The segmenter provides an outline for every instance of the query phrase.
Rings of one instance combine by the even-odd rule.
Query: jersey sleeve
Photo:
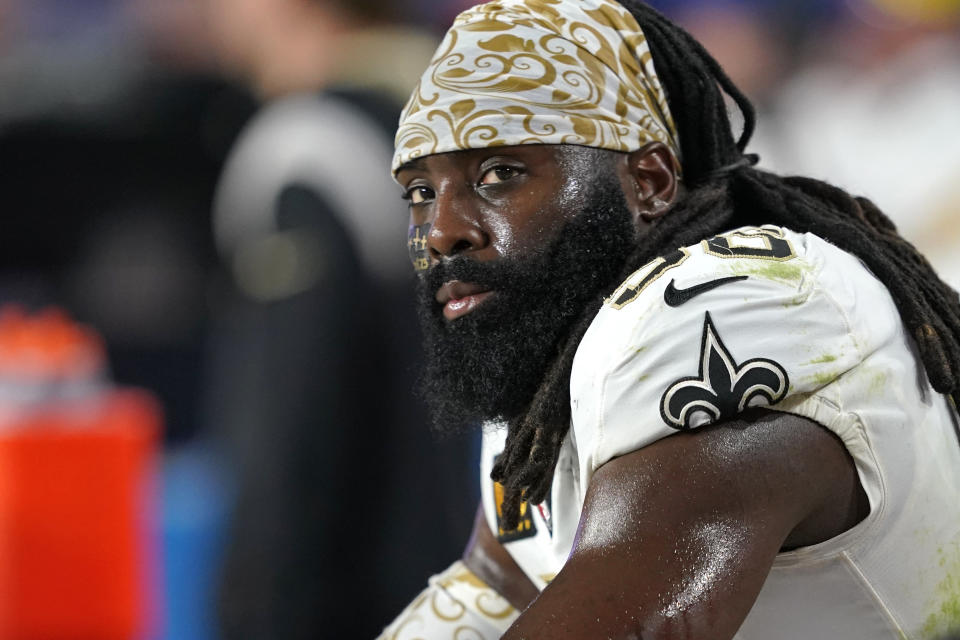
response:
[[[612,458],[634,451],[679,431],[695,429],[734,417],[748,407],[765,406],[819,418],[808,401],[815,394],[830,401],[829,386],[859,364],[889,328],[867,326],[871,320],[851,317],[863,294],[864,283],[843,274],[855,273],[860,280],[871,280],[869,296],[877,289],[889,300],[885,290],[856,259],[812,235],[801,235],[776,227],[740,229],[659,258],[635,272],[607,299],[578,348],[571,378],[572,431],[579,457],[581,481],[585,489],[594,471]],[[852,433],[839,433],[849,448],[858,446]],[[892,322],[885,307],[884,324]]]
[[[520,614],[508,602],[461,562],[457,561],[445,571],[429,579],[428,585],[384,631],[376,640],[438,640],[448,638],[459,638],[475,640],[495,640],[504,634]]]

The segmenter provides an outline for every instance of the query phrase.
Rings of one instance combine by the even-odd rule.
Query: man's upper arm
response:
[[[867,510],[853,463],[836,436],[805,418],[780,413],[752,411],[725,423],[677,434],[604,464],[595,474],[587,494],[572,553],[563,570],[503,638],[537,638],[731,638],[746,617],[780,548],[810,544],[835,536],[857,522]]]

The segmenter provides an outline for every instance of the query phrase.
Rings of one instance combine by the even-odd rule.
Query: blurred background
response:
[[[406,209],[388,175],[393,129],[403,101],[454,15],[473,2],[430,0],[0,0],[0,310],[0,428],[0,602],[0,636],[7,638],[139,638],[160,639],[372,637],[439,571],[460,555],[479,497],[476,434],[438,440],[429,433],[423,408],[412,392],[419,355],[404,237]],[[658,0],[653,2],[700,38],[759,107],[760,126],[751,149],[768,169],[823,178],[877,202],[955,288],[960,278],[960,0]],[[93,580],[73,575],[75,592],[65,588],[55,565],[37,578],[29,559],[50,555],[38,542],[53,531],[85,551]],[[116,599],[113,614],[63,603],[100,584],[130,595]],[[92,535],[107,513],[131,523],[128,531]],[[103,489],[118,482],[132,488],[120,497]],[[149,395],[121,401],[127,388],[145,389]],[[59,307],[77,322],[47,311]]]

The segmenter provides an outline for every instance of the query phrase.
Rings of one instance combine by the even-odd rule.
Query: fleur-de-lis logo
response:
[[[672,384],[664,393],[661,400],[661,415],[668,426],[681,430],[686,430],[735,416],[749,406],[773,405],[785,397],[789,384],[787,373],[781,365],[770,359],[754,358],[738,364],[723,343],[708,312],[704,323],[698,376],[683,378]]]

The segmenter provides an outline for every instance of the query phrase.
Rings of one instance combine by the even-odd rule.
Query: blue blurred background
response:
[[[0,302],[62,307],[105,337],[114,382],[153,391],[165,410],[165,428],[160,456],[158,535],[156,594],[161,622],[146,635],[174,640],[229,638],[371,637],[463,549],[478,499],[476,434],[434,439],[413,391],[418,341],[408,299],[412,278],[405,267],[405,209],[385,176],[384,155],[401,102],[453,17],[469,3],[437,0],[358,1],[312,0],[0,0]],[[876,201],[955,288],[960,278],[960,0],[660,0],[653,2],[701,39],[760,108],[760,125],[752,147],[769,169],[824,178]],[[352,131],[346,143],[334,134]]]

